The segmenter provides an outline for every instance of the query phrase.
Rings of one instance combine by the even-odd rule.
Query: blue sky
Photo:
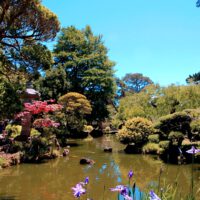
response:
[[[83,29],[86,25],[90,25],[93,31],[97,35],[102,34],[105,45],[109,50],[108,54],[110,59],[116,62],[115,70],[118,77],[122,77],[127,73],[141,73],[145,76],[149,76],[155,83],[166,86],[172,83],[179,84],[185,84],[185,80],[189,75],[200,71],[200,8],[195,8],[196,0],[105,0],[43,0],[43,4],[56,14],[60,21],[62,27],[66,27],[72,25],[79,29]],[[53,49],[53,43],[49,43],[48,46]]]

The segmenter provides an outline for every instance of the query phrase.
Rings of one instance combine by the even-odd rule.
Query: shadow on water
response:
[[[0,200],[16,200],[16,197],[15,196],[3,195],[0,194]]]

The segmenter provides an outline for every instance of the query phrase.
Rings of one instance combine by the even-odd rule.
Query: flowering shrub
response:
[[[32,101],[32,103],[24,103],[24,111],[21,112],[16,115],[16,119],[21,119],[22,126],[23,124],[23,118],[27,118],[28,115],[42,115],[43,117],[43,118],[41,117],[33,122],[33,126],[37,128],[46,127],[58,127],[59,125],[59,123],[57,123],[49,118],[50,117],[46,117],[45,114],[52,112],[58,111],[62,109],[63,107],[62,105],[58,104],[49,104],[47,103],[52,103],[55,101],[53,100],[49,100],[45,101]]]
[[[54,100],[50,100],[46,101],[32,101],[32,103],[24,103],[24,110],[29,112],[34,115],[34,114],[47,113],[57,111],[62,109],[63,108],[62,105],[58,104],[47,104],[50,102],[54,102]]]
[[[44,118],[39,118],[41,119],[37,119],[33,122],[33,126],[37,128],[46,127],[57,127],[61,124],[55,122],[55,121],[52,120],[48,118],[42,119]]]

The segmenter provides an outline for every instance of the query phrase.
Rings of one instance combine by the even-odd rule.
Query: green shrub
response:
[[[191,130],[193,133],[197,133],[200,134],[200,119],[192,121],[190,125],[191,129]]]
[[[142,149],[143,154],[144,153],[151,154],[160,154],[164,151],[163,150],[159,145],[160,144],[154,143],[150,143],[152,142],[145,144]]]
[[[159,143],[159,147],[165,150],[169,148],[170,141],[168,140],[163,140],[165,141],[160,141]]]
[[[86,132],[90,133],[94,128],[92,127],[94,126],[88,125],[84,125],[84,127],[83,131]]]
[[[152,143],[159,143],[159,134],[152,134],[154,135],[149,135],[148,138],[149,142]]]
[[[184,137],[183,133],[177,131],[174,131],[170,132],[170,133],[168,137],[169,140],[179,140],[184,138]]]
[[[36,136],[32,138],[31,139],[29,142],[25,143],[23,148],[24,154],[24,159],[27,160],[36,160],[43,156],[50,151],[51,141],[50,142],[47,138],[39,136]]]
[[[106,127],[105,127],[104,131],[106,134],[110,133],[111,128],[108,126]]]
[[[10,166],[10,164],[8,160],[6,158],[0,157],[0,168],[4,168]]]
[[[31,130],[31,134],[29,135],[34,136],[39,136],[41,133],[37,130],[33,128]]]
[[[183,146],[181,147],[188,147],[188,149],[192,147],[193,146],[196,148],[200,149],[200,141],[192,142],[191,142],[188,140],[183,140],[181,145]]]
[[[159,130],[167,135],[172,131],[178,131],[183,133],[189,137],[191,137],[191,132],[190,127],[191,117],[185,112],[177,112],[172,114],[171,114],[161,117],[158,122],[154,124],[154,128]]]
[[[147,142],[148,138],[149,135],[153,133],[152,124],[152,122],[145,118],[137,117],[135,118],[133,118],[126,121],[125,125],[117,134],[117,138],[123,143],[135,143],[135,144],[140,146],[146,142]]]
[[[19,125],[12,125],[10,124],[6,126],[5,130],[8,132],[9,136],[12,136],[10,137],[14,138],[19,135],[20,135],[21,131],[21,128],[23,128]]]
[[[2,166],[6,161],[4,158],[0,157],[0,166]]]
[[[192,119],[193,120],[200,118],[200,108],[196,108],[198,109],[185,109],[184,112],[186,112]]]
[[[15,138],[15,137],[20,135],[21,133],[22,126],[20,125],[12,125],[10,124],[6,126],[6,130],[9,134],[10,137]],[[31,130],[31,136],[39,136],[40,134],[41,133],[37,130],[33,128]]]

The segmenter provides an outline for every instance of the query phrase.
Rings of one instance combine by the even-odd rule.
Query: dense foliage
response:
[[[126,122],[122,129],[118,132],[117,136],[120,141],[124,143],[130,143],[132,142],[139,146],[143,145],[148,140],[148,136],[153,133],[152,124],[152,122],[147,119],[139,117],[135,117],[126,121]]]
[[[147,118],[151,120],[156,121],[159,117],[188,109],[195,109],[200,107],[200,103],[198,99],[200,98],[200,85],[196,85],[180,86],[173,85],[166,87],[161,87],[158,85],[152,85],[145,87],[141,92],[129,95],[121,99],[119,105],[118,112],[113,119],[113,125],[118,126],[125,121],[133,117],[137,117],[138,116]]]
[[[0,2],[0,28],[1,26],[0,33],[0,45],[6,47],[18,48],[26,42],[37,41],[46,41],[55,37],[57,32],[59,31],[59,23],[56,15],[42,5],[40,0],[5,0]]]
[[[14,117],[14,113],[18,112],[21,110],[22,106],[17,91],[20,87],[13,79],[12,81],[16,83],[15,85],[11,82],[5,79],[0,75],[0,112],[0,120],[7,119],[5,118],[11,119]]]
[[[90,27],[88,25],[84,30],[79,30],[72,26],[67,28],[62,29],[61,33],[58,39],[58,43],[55,45],[54,52],[55,67],[62,66],[66,73],[66,78],[69,82],[69,91],[73,92],[77,92],[82,94],[86,96],[91,103],[92,107],[92,113],[91,118],[96,120],[103,119],[108,116],[108,111],[106,105],[108,104],[109,100],[113,98],[115,90],[114,73],[113,69],[114,63],[108,59],[107,53],[108,51],[104,45],[102,41],[102,36],[95,36],[92,32]]]
[[[187,113],[183,112],[175,112],[177,113],[170,114],[162,117],[158,119],[158,122],[154,124],[154,126],[155,128],[160,130],[163,134],[169,135],[171,132],[172,131],[179,131],[183,133],[189,137],[190,138],[191,138],[191,134],[190,127],[191,118]]]
[[[62,96],[58,99],[58,101],[62,106],[63,104],[63,112],[57,114],[57,116],[59,120],[61,123],[63,129],[65,129],[65,131],[72,131],[76,132],[74,134],[77,132],[83,131],[84,127],[87,123],[86,119],[86,115],[90,114],[92,110],[90,102],[87,99],[84,95],[74,92],[70,92]]]
[[[69,92],[69,88],[70,84],[68,80],[67,75],[65,71],[66,70],[61,67],[63,66],[58,66],[55,68],[50,68],[50,69],[45,71],[45,75],[44,77],[40,77],[37,81],[34,82],[38,91],[40,91],[42,100],[43,99],[57,99],[61,96]]]
[[[20,110],[20,102],[17,93],[18,90],[23,90],[27,80],[39,78],[41,70],[49,69],[52,64],[51,52],[43,45],[40,43],[42,42],[54,39],[59,29],[59,23],[56,15],[42,5],[40,0],[6,0],[4,1],[0,1],[0,82],[1,88],[0,99],[1,109],[0,108],[1,118],[11,118],[13,114]],[[6,108],[8,112],[5,112]]]

